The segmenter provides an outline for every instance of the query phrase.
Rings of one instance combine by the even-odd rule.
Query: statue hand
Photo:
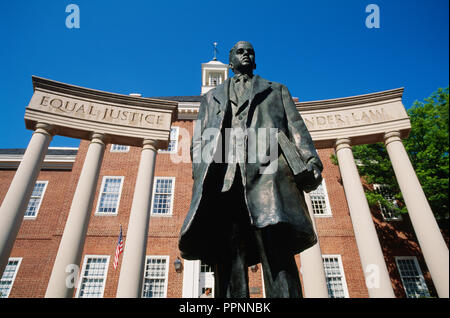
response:
[[[322,179],[322,177],[321,172],[319,168],[314,162],[311,161],[307,163],[307,170],[312,172],[315,180],[317,180],[319,183]]]
[[[308,174],[307,180],[304,180],[303,185],[303,190],[306,192],[310,192],[314,190],[319,186],[322,181],[322,176],[320,167],[317,166],[314,162],[315,161],[309,161],[306,166],[306,167],[308,171],[307,176]]]

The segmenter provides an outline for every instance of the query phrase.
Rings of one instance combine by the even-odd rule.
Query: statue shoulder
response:
[[[286,87],[283,84],[273,81],[268,80],[257,75],[257,80],[261,82],[259,83],[264,83],[269,86],[270,86],[275,89],[281,89],[282,87]]]
[[[203,96],[202,94],[202,99],[204,99],[206,101],[211,101],[211,99],[215,96],[221,96],[225,92],[227,84],[228,86],[229,84],[229,79],[226,79],[224,82],[211,89],[206,93]]]

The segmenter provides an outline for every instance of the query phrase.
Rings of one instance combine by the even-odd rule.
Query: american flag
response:
[[[122,231],[122,227],[120,227],[120,231],[117,245],[115,253],[114,265],[114,269],[116,269],[118,265],[118,262],[120,254],[123,252],[123,242]]]

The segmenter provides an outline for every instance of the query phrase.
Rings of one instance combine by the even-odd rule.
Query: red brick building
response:
[[[177,121],[172,122],[171,139],[168,150],[158,152],[155,166],[151,213],[147,237],[146,256],[141,296],[177,298],[184,297],[199,297],[206,287],[213,287],[213,276],[208,267],[197,262],[181,260],[183,266],[180,270],[174,265],[179,255],[177,243],[179,232],[189,207],[192,192],[191,161],[177,156],[186,156],[186,148],[189,144],[200,96],[163,97],[162,99],[179,101]],[[37,180],[8,261],[0,286],[1,297],[45,297],[50,278],[90,142],[82,139],[78,148],[49,148]],[[120,255],[117,269],[113,265],[120,227],[122,227],[124,244],[127,249],[128,227],[142,147],[107,144],[101,165],[83,248],[78,281],[69,279],[77,278],[78,271],[68,270],[67,279],[75,288],[73,297],[116,297],[124,253]],[[311,132],[324,166],[322,187],[310,194],[312,210],[319,240],[327,291],[330,297],[367,298],[369,294],[360,253],[340,167],[332,163],[331,156],[337,151],[335,146],[315,137],[313,126]],[[438,296],[408,214],[400,219],[390,218],[377,209],[372,209],[371,214],[388,272],[395,298]],[[1,149],[0,154],[0,203],[6,195],[26,149]],[[220,84],[227,76],[217,61],[203,65],[203,89]],[[249,269],[251,298],[265,297],[261,266]],[[308,284],[305,280],[305,270],[301,263],[301,256],[297,255],[296,259],[301,273],[304,290]],[[313,107],[306,102],[297,104],[302,115],[302,107]],[[311,117],[305,117],[312,125],[320,121]]]

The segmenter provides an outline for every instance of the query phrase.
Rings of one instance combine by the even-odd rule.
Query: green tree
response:
[[[448,219],[449,215],[448,197],[449,179],[449,88],[439,89],[423,102],[416,101],[407,111],[410,118],[412,127],[409,137],[403,141],[404,145],[431,207],[437,219]],[[358,163],[358,169],[361,176],[370,184],[383,184],[389,186],[391,193],[399,204],[395,205],[369,186],[365,188],[369,205],[374,206],[380,204],[398,213],[407,213],[399,187],[385,147],[382,143],[354,146],[353,151],[355,159]]]
[[[427,197],[431,207],[437,218],[448,218],[449,214],[448,198],[449,182],[449,87],[444,89],[440,88],[427,99],[423,102],[416,102],[408,111],[411,120],[412,128],[411,132],[408,138],[404,141],[405,147],[408,152],[417,175]]]

